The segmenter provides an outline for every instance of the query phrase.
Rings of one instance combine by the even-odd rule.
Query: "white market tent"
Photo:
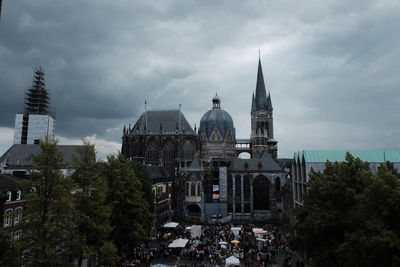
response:
[[[196,238],[201,236],[202,232],[201,225],[193,225],[191,228],[191,238]]]
[[[241,227],[231,227],[231,232],[235,235],[239,235],[240,231],[241,231]]]
[[[180,223],[173,222],[169,222],[163,225],[165,226],[162,227],[167,228],[176,228],[179,224]]]
[[[258,233],[256,232],[263,231],[263,229],[261,228],[252,228],[253,233],[256,234]]]
[[[184,248],[188,242],[188,239],[184,239],[180,238],[175,240],[170,244],[169,244],[168,248]]]
[[[226,259],[226,266],[240,266],[240,260],[237,258],[233,256],[232,256]]]

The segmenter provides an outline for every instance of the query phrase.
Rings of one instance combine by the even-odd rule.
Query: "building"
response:
[[[3,228],[9,231],[13,234],[15,239],[19,239],[21,235],[21,230],[15,230],[15,226],[21,222],[25,205],[26,204],[21,191],[21,187],[19,179],[11,176],[5,175],[0,174],[0,222],[2,222],[2,228]]]
[[[194,156],[198,146],[198,140],[195,132],[187,121],[181,110],[163,110],[161,111],[145,111],[139,118],[133,127],[124,127],[121,152],[129,159],[135,161],[148,165],[159,165],[164,167],[172,178],[176,178],[176,170],[180,167],[176,164],[181,163],[183,167],[189,165]]]
[[[45,87],[44,72],[41,67],[34,71],[34,77],[32,86],[27,90],[25,100],[25,106],[23,114],[16,114],[14,132],[14,144],[38,144],[40,140],[46,137],[51,139],[54,138],[54,129],[55,123],[54,116],[50,114],[49,107],[50,95]]]
[[[158,166],[146,165],[147,172],[152,183],[152,188],[154,203],[154,217],[156,225],[160,225],[171,219],[172,215],[172,192],[173,183],[172,179],[164,167]]]
[[[228,112],[221,108],[221,98],[216,94],[212,99],[212,108],[205,112],[200,121],[198,132],[192,129],[180,110],[170,111],[145,111],[139,118],[133,127],[124,128],[122,140],[122,152],[128,159],[148,164],[164,167],[170,173],[173,180],[174,190],[175,215],[188,221],[208,223],[235,221],[256,221],[279,220],[283,219],[283,194],[282,190],[286,184],[287,174],[277,161],[278,142],[274,139],[272,100],[269,93],[267,97],[262,69],[261,61],[259,59],[255,94],[252,95],[252,105],[250,109],[251,130],[249,139],[236,139],[236,131],[232,117]],[[239,154],[246,152],[250,155],[249,159],[238,158]]]
[[[307,184],[310,178],[309,175],[312,170],[321,172],[325,169],[327,161],[334,162],[344,162],[346,153],[349,152],[351,155],[369,163],[370,169],[374,172],[376,172],[381,164],[387,161],[391,162],[396,169],[400,170],[400,150],[304,150],[294,154],[294,158],[292,170],[293,199],[295,208],[303,205],[303,198],[307,191]]]
[[[40,145],[36,144],[13,144],[0,158],[0,173],[4,174],[11,175],[23,178],[29,175],[34,168],[34,162],[32,156],[38,155],[42,153]],[[58,145],[57,148],[64,153],[63,164],[65,167],[64,172],[68,172],[69,170],[73,168],[73,160],[74,156],[77,152],[77,148],[81,146],[78,145]]]

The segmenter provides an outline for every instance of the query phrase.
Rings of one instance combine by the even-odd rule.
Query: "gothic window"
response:
[[[146,161],[148,164],[157,165],[159,164],[158,149],[158,147],[156,142],[153,138],[152,140],[150,140],[147,146]]]
[[[227,187],[228,185],[227,192],[227,198],[228,208],[228,212],[233,212],[232,201],[233,198],[232,197],[233,192],[232,185],[232,175],[230,174],[228,174],[227,181]]]
[[[163,162],[164,166],[167,170],[171,177],[174,177],[175,175],[175,146],[174,142],[170,139],[164,143],[163,150]]]
[[[183,145],[182,148],[182,158],[184,161],[188,161],[193,159],[195,152],[195,148],[194,144],[190,140],[186,140]]]
[[[254,180],[253,185],[253,209],[256,210],[269,210],[269,183],[268,178],[262,175],[258,175]]]
[[[186,183],[186,186],[187,194],[185,195],[190,196],[190,184],[188,183]]]
[[[196,187],[194,183],[191,183],[190,189],[191,188],[190,192],[191,190],[190,195],[192,196],[196,196],[196,192],[195,191]]]
[[[276,191],[278,191],[276,192],[280,191],[281,183],[280,178],[278,175],[275,180]]]
[[[235,202],[236,200],[235,211],[237,213],[242,213],[241,206],[241,177],[240,175],[236,175],[235,178]]]
[[[243,186],[244,194],[244,200],[245,202],[250,201],[250,183],[251,175],[248,174],[244,176],[244,182]]]
[[[201,196],[201,185],[199,182],[197,185],[197,196]]]

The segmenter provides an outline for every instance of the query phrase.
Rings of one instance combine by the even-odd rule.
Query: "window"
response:
[[[20,222],[22,217],[22,207],[17,207],[14,212],[14,224],[16,224]]]
[[[21,200],[21,190],[18,190],[17,192],[17,196],[16,200]]]
[[[7,198],[6,202],[10,202],[11,200],[12,193],[13,192],[9,191],[7,193]]]
[[[8,209],[5,211],[4,218],[4,227],[10,227],[12,224],[12,209]]]
[[[20,230],[16,231],[14,233],[14,240],[19,240],[20,239],[22,235],[22,231]]]

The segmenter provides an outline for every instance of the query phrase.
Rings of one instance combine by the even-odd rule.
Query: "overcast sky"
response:
[[[100,156],[117,152],[121,146],[121,137],[124,124],[134,124],[144,109],[145,98],[150,109],[177,109],[180,103],[188,121],[194,126],[211,106],[211,100],[217,88],[221,99],[221,106],[233,116],[237,138],[249,138],[251,94],[255,89],[259,48],[267,89],[271,92],[274,115],[275,138],[279,141],[278,157],[292,157],[295,151],[307,149],[400,149],[400,74],[400,1],[337,0],[293,1],[282,0],[260,1],[230,1],[114,0],[67,0],[4,0],[0,25],[0,155],[12,145],[15,114],[23,109],[24,92],[32,83],[34,67],[44,67],[47,86],[52,94],[51,105],[56,114],[56,132],[61,144],[79,144],[82,136],[90,136],[96,144]]]

